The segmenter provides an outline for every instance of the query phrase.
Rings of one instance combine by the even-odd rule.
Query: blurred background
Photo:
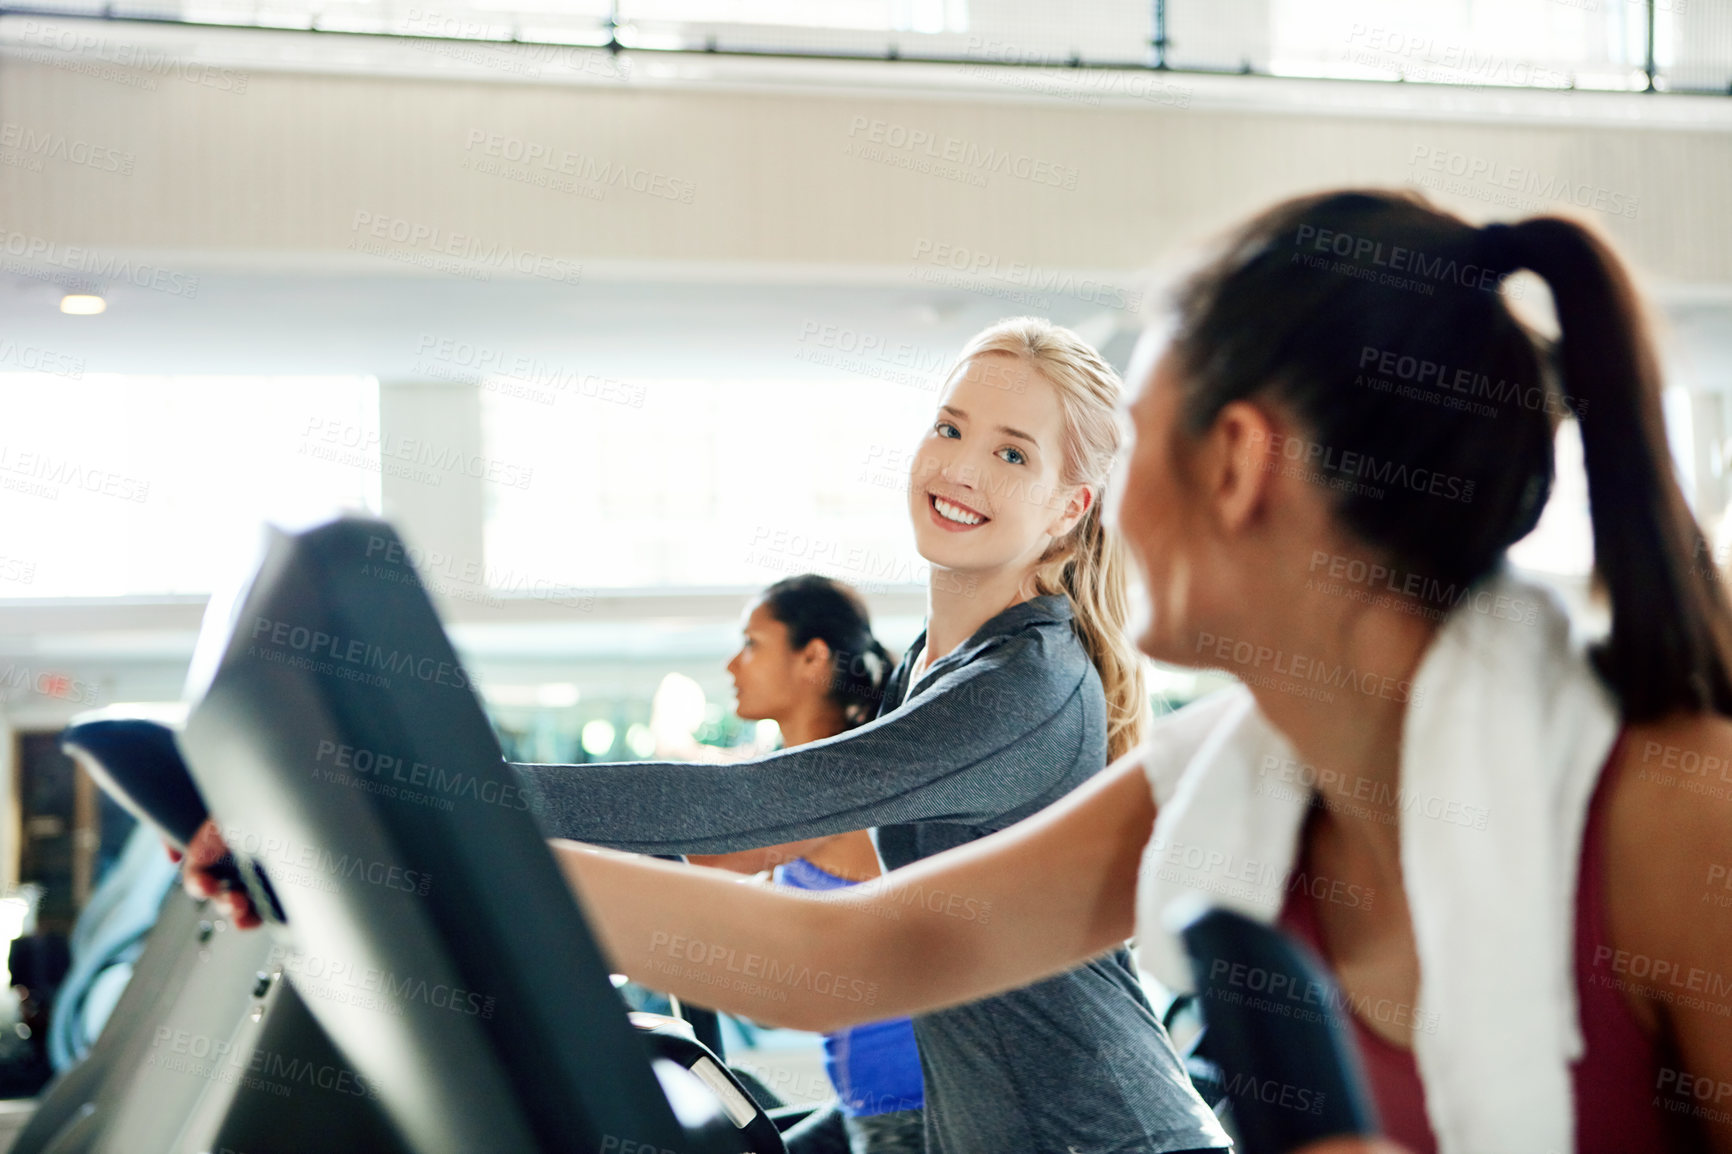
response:
[[[1035,312],[1076,327],[1121,368],[1168,281],[1216,231],[1279,197],[1337,185],[1412,186],[1476,221],[1563,210],[1599,225],[1638,267],[1662,324],[1673,447],[1687,493],[1723,547],[1732,436],[1732,0],[135,0],[44,0],[0,10],[0,936],[70,932],[130,824],[55,748],[65,719],[93,705],[177,700],[206,598],[252,558],[259,520],[363,508],[399,525],[513,758],[573,762],[774,746],[774,725],[738,721],[724,668],[750,594],[788,573],[824,572],[864,591],[883,641],[899,653],[921,628],[926,572],[906,526],[907,458],[961,342],[997,317]],[[1564,430],[1558,496],[1518,559],[1579,595],[1590,561],[1576,438]],[[1153,670],[1154,707],[1170,709],[1209,684],[1185,671]]]

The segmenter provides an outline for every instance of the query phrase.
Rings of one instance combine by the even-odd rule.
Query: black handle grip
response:
[[[1202,1048],[1221,1069],[1244,1154],[1281,1154],[1330,1136],[1378,1134],[1379,1127],[1356,1049],[1337,1008],[1344,1004],[1330,976],[1278,930],[1227,910],[1209,909],[1192,919],[1181,931],[1195,974],[1207,1031]]]
[[[210,813],[180,754],[172,728],[159,722],[140,718],[102,718],[72,724],[62,733],[61,748],[91,775],[105,791],[132,814],[153,827],[183,852]],[[215,864],[208,873],[244,892],[243,878],[232,855]]]

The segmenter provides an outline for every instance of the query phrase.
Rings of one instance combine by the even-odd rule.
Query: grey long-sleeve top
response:
[[[922,632],[891,677],[877,718],[841,735],[729,765],[641,762],[572,766],[519,764],[528,797],[547,834],[646,853],[721,853],[877,826],[879,856],[891,870],[1011,825],[1059,798],[1105,767],[1106,707],[1099,676],[1076,634],[1067,597],[1047,594],[1015,605],[994,616],[957,649],[936,661],[903,702],[912,663],[926,641]],[[1228,1139],[1194,1089],[1142,992],[1127,952],[1122,949],[1034,986],[913,1019],[926,1085],[928,1150],[934,1154],[1126,1154],[1228,1146]]]

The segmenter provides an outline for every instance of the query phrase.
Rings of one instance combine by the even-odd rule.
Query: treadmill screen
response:
[[[395,532],[383,521],[344,517],[298,532],[271,530],[259,568],[226,605],[214,601],[194,664],[193,708],[181,740],[186,760],[232,849],[261,864],[285,918],[270,956],[418,1151],[691,1149],[607,975],[606,967],[452,648]]]

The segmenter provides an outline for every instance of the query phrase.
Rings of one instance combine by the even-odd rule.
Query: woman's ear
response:
[[[1055,539],[1060,538],[1071,531],[1095,505],[1100,496],[1098,486],[1084,484],[1076,487],[1065,502],[1061,513],[1049,526],[1047,530],[1048,535]]]
[[[1283,450],[1288,437],[1280,431],[1268,412],[1251,402],[1235,401],[1223,407],[1205,438],[1204,450],[1195,456],[1195,474],[1200,478],[1207,508],[1222,528],[1230,532],[1240,529],[1260,512],[1284,458]]]
[[[829,645],[821,638],[815,637],[802,648],[798,656],[798,666],[801,676],[805,679],[828,687],[830,682],[833,653]]]

